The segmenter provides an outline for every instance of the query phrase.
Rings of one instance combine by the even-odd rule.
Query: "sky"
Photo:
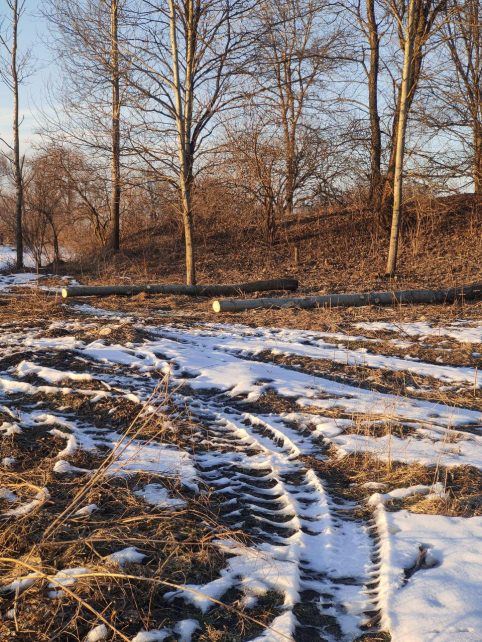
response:
[[[19,34],[19,46],[20,54],[28,50],[31,52],[30,69],[30,74],[20,89],[20,112],[23,118],[21,129],[21,138],[24,147],[30,147],[35,140],[35,135],[40,117],[40,106],[45,104],[49,82],[57,71],[48,46],[49,34],[47,24],[41,13],[42,5],[46,4],[42,0],[25,0],[25,12],[21,19]],[[10,142],[11,138],[11,119],[12,99],[10,90],[2,83],[0,83],[0,136]],[[8,21],[9,15],[5,2],[0,1],[0,20]]]
[[[19,38],[19,46],[20,52],[31,51],[30,74],[20,89],[20,112],[23,119],[21,126],[21,148],[23,152],[28,154],[39,140],[37,133],[42,119],[42,114],[48,113],[51,99],[48,91],[60,70],[49,47],[50,31],[46,20],[42,15],[42,9],[45,9],[46,0],[25,0],[25,12],[21,20]],[[11,142],[12,96],[8,88],[0,81],[0,137],[9,143]],[[0,23],[8,24],[9,16],[5,0],[0,0]],[[437,140],[431,145],[443,147],[446,143]],[[0,143],[0,149],[5,150],[5,146]],[[358,92],[361,86],[357,85]]]

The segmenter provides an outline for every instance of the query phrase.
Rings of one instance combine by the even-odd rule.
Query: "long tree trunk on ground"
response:
[[[410,90],[413,58],[414,22],[416,0],[409,0],[407,23],[405,38],[404,58],[397,131],[395,161],[393,191],[393,199],[392,218],[389,251],[386,271],[387,275],[393,276],[396,270],[402,210],[403,186],[403,163],[404,159],[406,130],[409,108],[408,99]]]
[[[415,290],[355,293],[347,294],[341,293],[307,297],[289,297],[246,299],[225,299],[213,301],[212,307],[215,312],[236,312],[256,309],[283,308],[289,308],[310,309],[326,307],[356,307],[370,305],[391,305],[424,303],[425,304],[440,303],[444,304],[456,301],[475,300],[482,300],[482,284],[478,283],[462,287],[437,290]]]
[[[121,195],[120,172],[120,112],[121,108],[120,97],[119,60],[118,29],[118,0],[111,0],[111,65],[112,69],[111,73],[112,89],[112,127],[111,131],[112,141],[112,156],[111,179],[112,183],[111,194],[111,214],[112,236],[111,240],[112,250],[117,253],[120,249],[120,217]]]
[[[15,187],[15,218],[16,240],[16,266],[18,270],[22,269],[24,264],[23,259],[23,226],[22,222],[23,214],[23,190],[22,163],[20,154],[19,117],[19,81],[18,76],[17,53],[18,24],[20,13],[17,0],[13,0],[11,4],[12,14],[12,35],[11,58],[11,73],[13,97],[13,163]]]
[[[380,210],[381,200],[381,152],[382,150],[380,120],[378,106],[378,86],[380,51],[380,39],[378,31],[378,25],[375,12],[375,0],[366,0],[366,5],[368,29],[368,33],[370,48],[370,66],[368,74],[368,95],[371,139],[370,148],[370,186],[369,201],[371,206],[376,210]]]

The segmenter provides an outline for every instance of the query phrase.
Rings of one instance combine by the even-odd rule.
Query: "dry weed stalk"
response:
[[[282,638],[292,642],[291,637],[259,620],[248,615],[239,609],[214,598],[200,591],[188,586],[158,579],[122,573],[102,572],[93,572],[69,576],[73,579],[87,579],[91,578],[108,579],[114,579],[126,581],[144,582],[165,587],[192,594],[207,600],[232,612],[241,618],[271,631]],[[0,557],[0,563],[23,567],[35,576],[31,575],[17,578],[21,581],[25,579],[43,579],[56,586],[89,611],[97,618],[109,627],[111,631],[127,642],[131,640],[115,627],[97,610],[52,575],[45,573],[36,567],[23,561],[5,557]]]
[[[82,524],[82,519],[74,517],[74,513],[85,498],[106,484],[110,468],[118,462],[128,447],[140,438],[144,445],[163,437],[166,425],[160,420],[154,432],[150,428],[153,420],[157,421],[156,410],[169,404],[169,375],[162,378],[154,391],[131,422],[121,439],[99,465],[95,473],[86,480],[59,515],[48,525],[36,542],[22,559],[5,555],[0,558],[0,563],[16,569],[20,567],[30,573],[29,579],[43,580],[62,591],[77,604],[79,609],[85,609],[101,622],[106,625],[113,634],[126,641],[131,640],[101,610],[56,577],[55,572],[46,572],[41,551],[64,549],[64,557],[75,559],[78,547],[87,547],[103,566],[109,558],[101,556],[94,547],[94,543],[113,542],[146,545],[146,540],[142,534],[132,536],[122,530],[142,523],[143,529],[150,522],[164,522],[167,527],[173,516],[146,514],[134,515],[116,521],[114,527],[111,521],[96,522],[97,529],[93,534],[65,540],[64,533],[59,540],[55,537],[68,522]],[[97,571],[68,576],[73,580],[112,581],[129,586],[134,582],[173,589],[202,597],[236,615],[240,621],[270,630],[281,639],[292,639],[281,632],[271,628],[269,624],[247,614],[238,607],[216,599],[183,583],[129,573],[115,572],[101,568]],[[199,507],[175,512],[178,518],[185,514],[198,520],[211,530],[198,541],[185,540],[178,542],[158,565],[156,575],[162,574],[165,567],[169,565],[172,558],[179,556],[180,545],[188,551],[193,545],[200,550],[217,548],[214,538],[232,539],[239,546],[244,546],[234,530],[228,531],[217,522],[215,516]],[[13,614],[16,630],[20,630],[17,614],[17,605],[23,594],[18,587],[15,591]],[[10,483],[12,487],[26,487],[36,490],[40,487],[23,480]],[[14,580],[22,582],[27,577],[15,575]],[[103,533],[98,527],[103,525],[107,530]],[[149,539],[149,545],[154,544],[156,540]],[[165,544],[165,540],[159,539],[158,544]],[[15,478],[17,474],[12,472],[9,476]],[[127,492],[124,501],[131,495]],[[103,591],[99,583],[98,590]]]

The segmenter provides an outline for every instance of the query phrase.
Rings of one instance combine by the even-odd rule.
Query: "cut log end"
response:
[[[67,288],[62,288],[61,293],[62,298],[68,298],[69,295],[68,290]]]
[[[212,305],[214,312],[218,313],[221,312],[221,306],[220,301],[216,300],[214,301],[213,301]]]

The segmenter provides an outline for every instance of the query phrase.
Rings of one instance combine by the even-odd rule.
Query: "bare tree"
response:
[[[143,141],[137,143],[137,150],[153,168],[158,167],[158,176],[175,185],[179,193],[179,208],[184,231],[186,273],[186,282],[193,285],[196,281],[193,197],[196,168],[203,144],[219,122],[219,114],[229,108],[239,107],[240,87],[235,79],[242,68],[244,56],[249,46],[245,21],[252,0],[191,0],[160,2],[153,0],[142,0],[141,10],[132,14],[139,35],[124,54],[132,67],[130,83],[137,91],[139,97],[135,107],[142,110],[144,120],[139,127]]]
[[[58,89],[63,108],[57,119],[45,125],[44,134],[50,134],[50,140],[75,143],[80,147],[96,151],[96,157],[110,157],[110,229],[106,242],[114,252],[119,252],[121,235],[121,204],[122,186],[121,163],[122,144],[121,115],[124,98],[126,71],[122,66],[120,25],[123,20],[123,8],[126,0],[74,0],[67,2],[60,0],[46,0],[44,13],[56,30],[55,48],[65,75],[62,84]]]
[[[367,79],[368,110],[370,129],[370,165],[369,188],[369,203],[374,210],[379,210],[381,205],[382,175],[382,136],[381,119],[379,106],[380,92],[381,41],[383,30],[381,26],[385,11],[381,12],[380,3],[375,0],[356,0],[354,4],[348,2],[347,9],[355,14],[360,31],[368,44],[369,54],[369,62],[366,62],[365,48],[366,44],[362,41],[361,46],[362,52],[361,63]],[[355,41],[358,48],[359,39]]]
[[[277,216],[283,208],[284,202],[284,178],[286,169],[284,165],[283,140],[278,137],[273,136],[273,132],[255,116],[248,121],[243,119],[243,131],[227,132],[227,141],[226,145],[227,153],[226,160],[230,170],[224,172],[224,181],[226,185],[232,184],[242,191],[246,202],[251,206],[253,211],[261,213],[265,238],[268,243],[272,243],[275,235]]]
[[[256,9],[255,17],[258,22],[258,44],[253,72],[258,108],[268,114],[274,131],[281,131],[284,172],[282,213],[289,218],[293,213],[296,193],[306,184],[306,165],[304,161],[310,154],[307,146],[314,146],[321,136],[316,135],[322,128],[328,101],[321,95],[331,72],[339,65],[340,46],[342,42],[341,31],[330,24],[333,17],[329,12],[329,5],[323,0],[262,0]]]
[[[389,176],[393,167],[393,181],[391,185],[393,195],[392,216],[389,249],[386,271],[387,275],[394,276],[396,269],[402,209],[403,173],[407,123],[410,110],[420,77],[422,66],[425,46],[433,31],[436,19],[443,10],[446,4],[446,0],[408,0],[408,5],[406,0],[389,0],[389,8],[397,23],[400,42],[403,49],[403,70],[394,122],[394,130],[391,161],[389,165]]]
[[[111,242],[113,251],[118,253],[120,246],[121,179],[120,172],[120,120],[121,106],[120,83],[119,52],[119,5],[118,0],[110,0],[110,15],[111,19],[110,24],[111,54],[110,58],[112,93],[112,126],[111,130],[112,144],[112,161],[111,180],[112,184],[111,203],[112,237]]]
[[[459,114],[457,120],[459,125],[471,127],[472,135],[472,175],[475,193],[481,196],[482,192],[482,10],[479,0],[467,0],[463,2],[459,0],[451,0],[450,5],[452,15],[446,24],[447,42],[455,72],[455,82],[457,90],[451,92],[451,109]]]
[[[0,33],[0,43],[5,57],[9,58],[8,62],[2,60],[0,64],[0,76],[12,93],[13,103],[12,132],[12,144],[6,143],[11,155],[15,188],[16,266],[18,270],[23,269],[24,259],[22,222],[23,210],[23,178],[22,174],[23,160],[20,149],[19,86],[26,77],[26,64],[28,57],[28,53],[20,57],[18,49],[18,42],[19,24],[25,9],[25,0],[6,0],[6,6],[10,13],[10,17],[8,21],[8,27]]]

